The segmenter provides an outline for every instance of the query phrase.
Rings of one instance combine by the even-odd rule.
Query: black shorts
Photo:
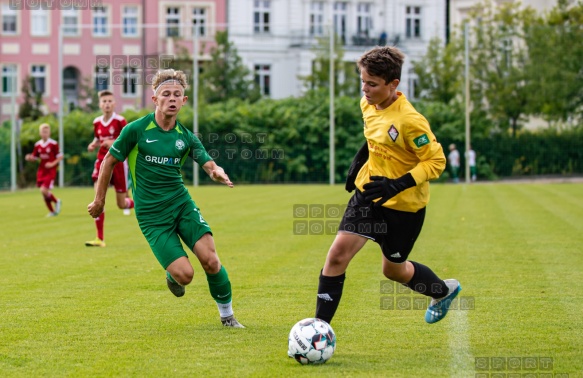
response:
[[[383,207],[376,207],[369,204],[365,203],[362,193],[357,190],[349,201],[345,212],[338,229],[339,232],[348,232],[363,236],[372,240],[380,245],[383,255],[390,261],[396,263],[401,263],[406,261],[422,228],[425,216],[425,208],[414,213],[394,210]]]

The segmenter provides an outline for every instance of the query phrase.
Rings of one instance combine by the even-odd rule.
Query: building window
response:
[[[266,33],[270,32],[270,0],[254,0],[254,33]]]
[[[357,33],[363,35],[369,35],[373,28],[372,19],[372,14],[371,9],[372,7],[370,3],[359,3],[357,6]]]
[[[13,88],[16,89],[18,84],[16,83],[17,71],[17,67],[13,63],[9,65],[4,65],[2,68],[2,95],[11,95],[13,92]]]
[[[105,7],[101,6],[98,6],[93,9],[93,36],[106,36],[108,27],[108,20],[107,11]]]
[[[347,20],[347,2],[334,2],[334,12],[333,16],[334,20],[334,29],[337,37],[339,38],[343,45],[346,44]]]
[[[180,21],[180,8],[176,7],[168,7],[166,11],[166,37],[176,37],[180,36],[180,31],[179,27]]]
[[[98,91],[105,90],[109,88],[109,67],[96,67],[95,74],[95,90]]]
[[[8,4],[3,4],[1,9],[2,13],[2,34],[8,35],[12,35],[17,34],[17,14],[15,9],[11,9]]]
[[[126,37],[133,37],[138,36],[138,27],[137,29],[138,21],[138,6],[123,6],[122,22],[123,26],[122,31],[122,35]]]
[[[68,36],[75,36],[79,34],[78,24],[79,18],[79,13],[77,9],[71,7],[62,11],[63,21],[62,25],[63,35]]]
[[[206,22],[207,13],[205,8],[193,8],[192,16],[193,36],[198,32],[198,36],[206,36],[206,30],[207,20]]]
[[[124,67],[123,88],[122,95],[130,97],[135,97],[137,94],[138,78],[138,74],[136,68],[130,67]]]
[[[421,38],[421,7],[417,7],[407,6],[406,9],[406,38]]]
[[[311,3],[310,24],[310,36],[322,36],[324,32],[324,2],[320,1],[315,1]]]
[[[271,72],[270,74],[271,69],[270,65],[264,64],[257,64],[254,66],[255,76],[255,82],[260,89],[260,93],[264,96],[270,96],[270,80]]]
[[[408,95],[407,93],[408,98],[412,100],[416,100],[420,98],[418,77],[416,75],[412,69],[409,73],[408,84]]]
[[[45,9],[36,9],[31,11],[31,36],[47,36],[49,33],[49,11]]]
[[[68,67],[64,69],[63,74],[63,91],[69,93],[76,93],[77,91],[78,82],[77,75],[75,68],[71,67]]]
[[[42,65],[32,65],[31,68],[32,87],[31,89],[33,93],[40,94],[45,94],[46,86],[46,66]]]

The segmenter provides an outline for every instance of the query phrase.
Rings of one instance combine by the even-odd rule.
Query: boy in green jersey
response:
[[[183,94],[188,84],[184,72],[168,69],[159,71],[152,80],[153,101],[156,106],[155,112],[147,115],[127,125],[111,147],[101,166],[94,201],[88,205],[88,213],[95,218],[103,212],[108,185],[115,164],[128,159],[131,175],[136,217],[142,232],[148,241],[154,254],[166,272],[167,286],[176,297],[184,296],[185,288],[193,279],[194,271],[182,246],[181,239],[195,254],[206,274],[211,295],[217,303],[223,326],[245,328],[233,316],[231,286],[228,275],[216,252],[211,230],[184,185],[181,173],[181,167],[188,156],[196,161],[214,181],[233,187],[228,175],[212,160],[199,140],[193,133],[177,121],[177,114],[189,98]]]

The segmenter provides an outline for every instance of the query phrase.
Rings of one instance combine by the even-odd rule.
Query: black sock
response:
[[[444,281],[440,279],[431,269],[424,265],[413,261],[410,261],[413,265],[415,269],[413,276],[409,283],[404,285],[421,294],[437,299],[445,297],[448,293],[448,288]]]
[[[330,323],[338,307],[342,294],[343,286],[345,278],[345,274],[333,277],[325,276],[321,273],[320,273],[315,317]]]

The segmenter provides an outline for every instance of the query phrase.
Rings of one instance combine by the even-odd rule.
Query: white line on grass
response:
[[[449,347],[451,355],[450,368],[450,377],[469,377],[475,375],[474,366],[474,357],[470,351],[469,328],[467,317],[467,310],[455,309],[449,311],[448,316],[443,321],[447,322],[448,329]]]

